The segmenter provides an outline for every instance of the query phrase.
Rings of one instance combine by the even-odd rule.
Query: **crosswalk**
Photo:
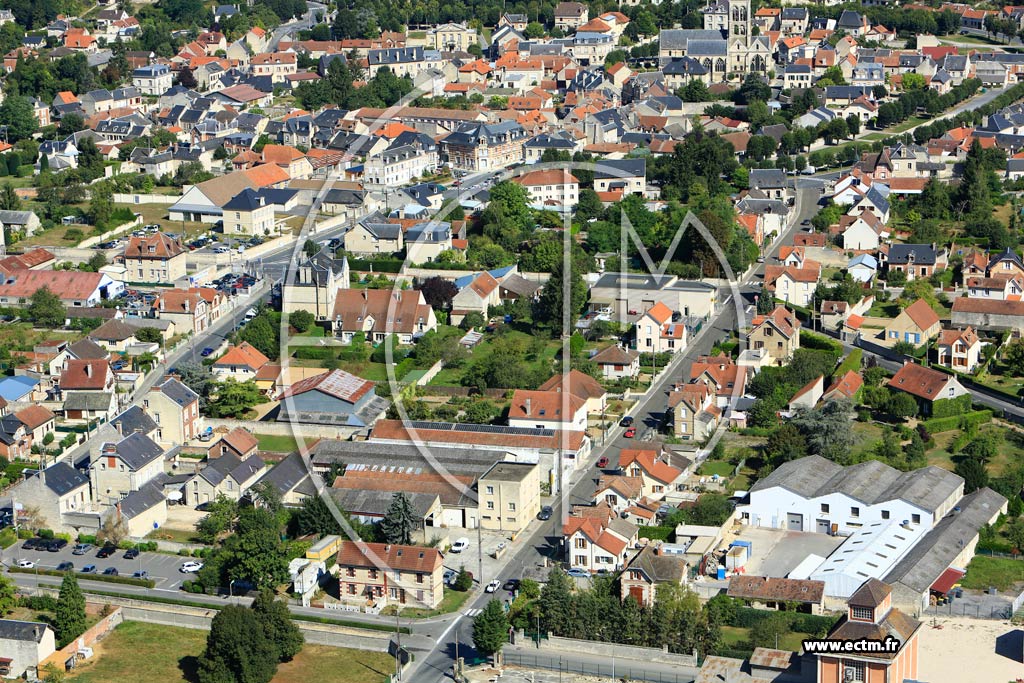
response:
[[[483,610],[479,608],[475,608],[465,611],[464,615],[468,617],[474,617],[480,614]]]

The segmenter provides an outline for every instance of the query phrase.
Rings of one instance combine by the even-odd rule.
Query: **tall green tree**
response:
[[[413,531],[419,526],[420,522],[407,495],[400,491],[394,494],[392,501],[384,517],[380,523],[380,530],[387,543],[404,544],[411,544]]]
[[[31,295],[27,312],[32,322],[42,327],[59,328],[64,327],[66,315],[66,309],[61,299],[45,285]]]
[[[7,140],[12,143],[19,140],[29,138],[38,129],[38,121],[35,116],[32,105],[28,97],[17,95],[8,95],[0,105],[0,125],[7,126]]]
[[[586,304],[588,289],[574,259],[569,272],[564,270],[564,259],[558,259],[551,272],[551,276],[543,288],[534,308],[533,318],[535,322],[557,332],[563,331],[564,316],[567,308],[570,329]],[[565,302],[563,285],[568,279],[570,299]]]
[[[12,580],[4,576],[0,576],[0,617],[4,616],[12,612],[17,605],[18,601],[17,593],[15,585]]]
[[[539,601],[541,612],[542,627],[544,631],[559,634],[567,632],[572,620],[572,586],[568,577],[560,567],[555,567],[549,572],[547,582],[541,590]]]
[[[504,607],[499,600],[491,599],[481,613],[474,618],[473,629],[473,642],[478,654],[482,657],[490,657],[500,651],[507,641],[510,626]]]
[[[283,662],[290,661],[301,651],[304,643],[304,638],[301,632],[292,619],[288,607],[284,602],[277,600],[275,595],[269,588],[260,591],[252,603],[251,608],[261,624],[268,640],[276,649],[278,653],[278,660]]]
[[[200,656],[197,675],[199,683],[269,683],[276,673],[278,662],[278,650],[268,638],[257,614],[254,610],[238,605],[227,605],[216,614],[212,622],[205,652]]]
[[[58,643],[58,647],[62,648],[72,642],[86,630],[86,623],[85,598],[73,573],[68,572],[64,575],[58,597],[54,618],[54,625]]]

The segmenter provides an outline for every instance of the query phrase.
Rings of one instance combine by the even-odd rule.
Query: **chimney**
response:
[[[87,377],[91,378],[92,376],[92,364],[88,362],[85,366],[85,373]]]
[[[532,403],[531,398],[526,398],[524,407],[525,413],[528,416],[532,415],[531,414],[531,405]]]
[[[189,314],[190,310],[190,303],[188,299],[184,299],[184,312]]]
[[[118,433],[118,434],[123,436],[123,428],[121,420],[114,423],[115,430],[116,429]]]
[[[39,640],[40,636],[40,630],[38,626],[34,626],[33,631],[34,638],[35,640]]]
[[[165,302],[163,297],[162,296],[159,300],[159,309],[162,313],[165,309]]]
[[[259,198],[259,206],[265,206],[265,197],[261,195]]]

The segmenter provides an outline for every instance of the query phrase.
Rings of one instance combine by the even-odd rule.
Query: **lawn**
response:
[[[179,543],[198,543],[202,542],[196,536],[196,530],[187,530],[162,527],[152,531],[144,538],[151,540],[164,540]]]
[[[863,458],[868,452],[872,450],[875,444],[882,439],[883,428],[881,425],[871,422],[853,422],[853,430],[856,441],[850,452],[856,462]]]
[[[471,593],[468,591],[457,591],[446,587],[444,590],[444,596],[438,608],[433,610],[420,608],[406,608],[401,611],[400,616],[408,618],[425,618],[437,616],[457,611],[464,605]]]
[[[876,301],[867,313],[867,317],[875,317],[894,318],[898,316],[901,310],[899,304],[893,301],[887,302]]]
[[[5,347],[13,350],[31,351],[36,344],[43,341],[54,339],[60,339],[72,342],[81,338],[84,333],[73,331],[35,330],[30,323],[24,322],[0,324],[0,347]]]
[[[294,436],[288,435],[273,435],[255,434],[258,441],[258,447],[260,451],[270,451],[275,452],[290,453],[299,449],[298,441]]]
[[[740,627],[725,626],[721,628],[721,643],[724,648],[733,649],[750,649],[749,636],[749,629]],[[798,652],[802,650],[802,641],[811,636],[800,632],[791,632],[779,638],[778,648]]]
[[[199,236],[213,231],[213,226],[207,223],[195,222],[169,221],[168,216],[170,204],[114,204],[114,208],[125,207],[136,213],[141,214],[144,224],[158,224],[164,232],[171,232],[180,235],[184,232],[185,236],[185,241],[189,241]]]
[[[204,650],[207,635],[206,631],[128,621],[118,626],[112,634],[95,646],[97,657],[82,666],[68,679],[77,683],[118,683],[131,680],[146,680],[164,683],[194,683],[198,656]],[[385,653],[307,645],[293,661],[281,665],[273,681],[279,683],[302,680],[315,680],[321,683],[382,683],[393,669],[393,659]]]
[[[966,575],[962,579],[961,583],[964,588],[987,590],[991,585],[1001,591],[1008,590],[1018,583],[1024,581],[1024,560],[1018,560],[979,555],[974,557],[968,566]]]
[[[1022,435],[1014,431],[995,424],[989,424],[982,427],[983,432],[995,430],[1002,432],[1004,438],[999,447],[997,455],[988,461],[987,470],[991,476],[1000,476],[1015,458],[1019,458]],[[929,465],[934,465],[949,470],[953,470],[957,461],[951,445],[961,433],[958,429],[932,435],[936,445],[926,453]]]
[[[710,460],[702,463],[698,470],[698,474],[702,476],[709,476],[718,475],[721,477],[731,477],[735,469],[735,466],[725,461],[714,461]]]
[[[445,368],[428,384],[440,386],[460,386],[464,370],[471,363],[477,360],[489,356],[493,350],[494,334],[485,334],[483,341],[471,350],[468,363],[464,364],[462,368]],[[554,359],[561,350],[562,342],[556,338],[547,342],[542,350],[528,363],[541,366],[546,369],[550,368]],[[509,330],[502,333],[506,337],[512,339],[520,338],[524,340],[528,347],[535,338],[528,333],[517,330]],[[438,328],[444,330],[443,334],[450,335],[457,340],[464,332],[455,328]]]

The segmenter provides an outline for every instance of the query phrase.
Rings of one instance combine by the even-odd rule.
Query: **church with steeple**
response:
[[[754,35],[750,0],[711,0],[704,11],[704,29],[674,29],[661,31],[659,58],[663,67],[675,60],[692,60],[698,68],[688,70],[703,77],[704,82],[713,83],[741,80],[752,72],[766,77],[771,61],[771,48],[767,37]]]

